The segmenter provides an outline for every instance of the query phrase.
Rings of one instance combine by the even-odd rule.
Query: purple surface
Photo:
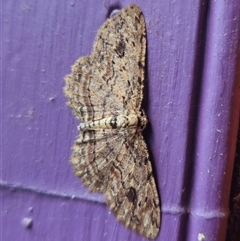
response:
[[[240,98],[239,93],[240,81],[239,70],[239,64],[237,67],[237,51],[239,43],[239,32],[240,22],[239,18],[240,10],[240,3],[227,3],[215,1],[210,4],[209,13],[209,22],[207,30],[206,47],[202,85],[199,109],[199,118],[197,132],[196,152],[195,161],[195,171],[193,183],[192,195],[190,204],[191,208],[191,213],[189,221],[190,227],[189,240],[193,239],[199,231],[199,226],[204,228],[206,237],[211,237],[211,240],[223,240],[226,234],[226,229],[229,213],[229,197],[232,171],[234,159],[238,122],[239,120],[239,102]]]
[[[62,90],[64,84],[63,77],[70,71],[70,67],[79,56],[90,54],[92,46],[97,30],[105,20],[110,8],[117,5],[112,1],[41,1],[20,0],[3,2],[2,46],[3,54],[2,95],[3,135],[1,175],[2,223],[1,228],[2,240],[112,240],[146,240],[121,226],[110,213],[101,195],[89,193],[73,174],[69,163],[70,149],[77,133],[77,122],[68,108]],[[239,33],[240,11],[240,1],[207,2],[190,0],[185,2],[165,1],[137,1],[145,16],[147,28],[148,50],[147,63],[146,98],[144,103],[150,124],[145,132],[146,139],[151,153],[162,204],[162,226],[157,240],[197,240],[199,232],[205,234],[207,240],[224,240],[228,210],[228,200],[231,177],[237,116],[236,96],[234,91]],[[32,218],[32,227],[24,227],[24,218]],[[130,2],[122,0],[120,6],[126,7]]]

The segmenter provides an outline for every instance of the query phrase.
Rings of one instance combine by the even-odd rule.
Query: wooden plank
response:
[[[204,61],[203,77],[201,87],[201,94],[199,104],[198,123],[195,154],[195,170],[190,204],[191,210],[191,214],[189,219],[188,236],[191,241],[200,231],[199,226],[203,228],[206,239],[215,240],[225,240],[227,223],[229,212],[229,199],[233,166],[236,144],[237,131],[239,118],[239,87],[240,79],[235,77],[239,70],[237,64],[239,40],[239,18],[240,8],[239,3],[212,2],[209,7],[206,37],[206,45]]]

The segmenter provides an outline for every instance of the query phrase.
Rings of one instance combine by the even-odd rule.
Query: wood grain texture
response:
[[[70,149],[77,134],[76,125],[78,124],[65,105],[65,98],[62,92],[64,84],[62,79],[69,71],[69,66],[80,56],[88,55],[91,51],[97,31],[115,6],[112,1],[49,1],[11,0],[2,2],[2,65],[2,146],[1,182],[3,222],[1,226],[4,240],[14,241],[21,236],[25,240],[58,240],[59,232],[72,240],[82,237],[80,231],[84,233],[86,240],[147,240],[126,229],[116,221],[104,204],[103,196],[88,192],[72,174],[71,166],[67,162],[71,154]],[[209,9],[208,1],[191,0],[185,2],[177,1],[137,1],[145,16],[148,42],[147,49],[147,65],[144,106],[150,123],[144,133],[154,163],[153,170],[157,185],[161,193],[162,219],[161,229],[157,240],[196,240],[199,233],[204,233],[208,240],[224,240],[225,235],[232,160],[230,154],[233,153],[235,119],[238,120],[235,96],[236,81],[235,76],[237,69],[236,64],[239,42],[239,0],[211,2]],[[21,223],[22,218],[27,216],[29,207],[33,207],[33,229],[24,229]],[[44,202],[42,198],[33,199],[32,193],[50,193]],[[16,198],[14,190],[23,189],[31,190],[26,194]],[[55,207],[62,204],[71,207],[62,211],[55,211]],[[76,206],[65,197],[78,197]],[[121,1],[121,8],[128,6],[131,2]],[[51,233],[45,226],[52,226]],[[64,231],[66,220],[70,220]],[[219,209],[223,215],[219,217]],[[80,215],[76,218],[75,212]],[[232,125],[231,133],[229,123]],[[8,187],[6,192],[3,187]]]

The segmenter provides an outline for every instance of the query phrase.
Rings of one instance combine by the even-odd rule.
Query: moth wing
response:
[[[109,171],[113,164],[113,162],[119,154],[120,149],[123,144],[124,140],[123,135],[125,134],[115,130],[104,129],[104,130],[89,131],[80,133],[75,142],[72,149],[71,163],[73,164],[75,174],[79,177],[81,177],[82,183],[86,186],[92,191],[97,192],[104,192],[108,183]]]
[[[68,100],[67,104],[70,106],[73,112],[78,119],[84,122],[92,120],[96,120],[109,116],[118,114],[118,111],[116,109],[106,105],[107,100],[103,90],[98,88],[98,86],[93,84],[96,80],[95,80],[93,75],[94,69],[94,65],[90,56],[86,56],[78,59],[76,63],[72,67],[72,73],[65,77],[65,83],[64,92]],[[109,99],[108,102],[112,102]]]
[[[85,121],[99,117],[97,112],[101,113],[102,117],[106,116],[109,112],[114,113],[128,109],[133,110],[139,110],[141,106],[144,81],[144,71],[145,63],[146,41],[145,24],[143,15],[140,9],[137,5],[131,5],[106,21],[99,30],[94,45],[91,56],[80,57],[72,67],[72,73],[65,77],[66,84],[64,88],[64,92],[68,99],[68,104],[72,109],[74,113],[80,120]],[[79,112],[79,107],[89,107],[89,112]]]
[[[99,30],[93,47],[92,55],[95,65],[95,70],[94,75],[96,79],[100,78],[99,87],[101,86],[103,81],[105,81],[104,89],[108,92],[106,96],[111,96],[111,100],[113,100],[117,109],[140,109],[142,100],[142,92],[144,84],[144,71],[145,63],[146,41],[146,33],[144,17],[140,8],[136,5],[130,5],[105,22]]]
[[[111,167],[110,172],[108,185],[105,194],[106,201],[112,211],[118,220],[124,224],[127,227],[148,238],[155,238],[159,232],[160,220],[160,215],[159,200],[155,182],[152,173],[152,169],[146,145],[141,134],[140,133],[133,143],[125,142],[121,147],[120,153],[121,154]]]

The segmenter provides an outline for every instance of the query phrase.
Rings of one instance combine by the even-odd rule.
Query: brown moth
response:
[[[79,58],[72,67],[72,73],[65,77],[66,84],[64,88],[64,92],[68,99],[68,104],[81,123],[78,128],[80,132],[73,146],[71,160],[76,175],[81,178],[83,184],[88,187],[90,191],[103,193],[110,209],[117,219],[127,227],[148,238],[154,238],[158,235],[160,224],[160,214],[159,199],[154,178],[152,174],[152,168],[146,144],[141,133],[147,122],[147,118],[141,107],[143,95],[146,42],[146,33],[144,17],[138,5],[130,5],[105,22],[98,31],[91,55]]]

